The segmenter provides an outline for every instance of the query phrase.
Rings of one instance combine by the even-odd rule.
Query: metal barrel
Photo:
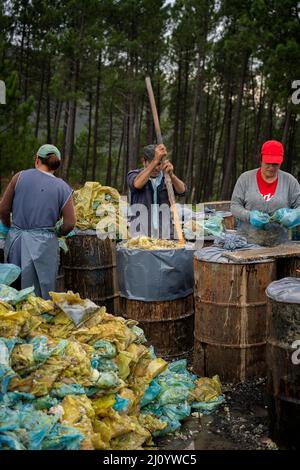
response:
[[[270,436],[280,445],[292,449],[300,450],[300,335],[300,304],[283,302],[277,301],[268,296],[268,322],[267,355],[268,376],[267,387],[269,403],[268,409],[270,425]]]
[[[153,345],[157,355],[167,360],[171,360],[186,359],[190,362],[192,360],[193,342],[194,314],[194,304],[193,293],[183,298],[167,301],[147,302],[136,300],[131,300],[124,297],[120,297],[120,307],[122,314],[125,318],[138,320],[140,326],[144,331],[146,337],[149,344]]]
[[[193,264],[194,246],[175,249],[147,250],[126,248],[120,245],[117,251],[117,261],[120,291],[120,312],[125,318],[137,320],[144,331],[149,344],[153,345],[156,354],[168,360],[181,359],[191,360],[193,345],[194,309],[193,289],[194,285]]]
[[[249,378],[266,376],[266,360],[265,356],[266,342],[266,307],[267,303],[265,290],[269,283],[276,278],[276,266],[273,260],[264,262],[244,264],[223,263],[200,260],[195,257],[194,262],[195,287],[194,291],[195,299],[195,318],[194,371],[201,376],[211,376],[217,373],[222,381],[233,382],[242,382]]]
[[[88,298],[100,306],[106,306],[108,312],[113,313],[118,313],[118,307],[119,297],[116,268],[116,242],[108,238],[104,240],[98,238],[95,231],[89,230],[88,235],[81,231],[74,236],[67,239],[69,251],[62,255],[62,266],[64,270],[65,286],[66,290],[71,290],[79,293],[82,298]]]
[[[300,277],[300,257],[294,256],[296,257],[292,257],[282,258],[277,259],[277,279],[281,279],[285,277]]]

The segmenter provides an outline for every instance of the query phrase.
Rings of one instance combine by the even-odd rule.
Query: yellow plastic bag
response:
[[[66,424],[78,429],[85,435],[85,439],[81,442],[81,449],[86,450],[92,450],[95,448],[93,443],[93,439],[94,435],[93,426],[92,422],[95,416],[95,413],[91,401],[85,395],[79,396],[69,395],[64,398],[61,404],[63,410],[62,423]]]
[[[189,398],[193,401],[204,402],[208,402],[216,400],[222,393],[222,388],[220,380],[218,375],[216,375],[211,378],[204,377],[200,378],[195,381],[196,388],[191,391]]]

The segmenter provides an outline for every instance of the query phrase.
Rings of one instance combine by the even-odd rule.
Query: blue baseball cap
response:
[[[49,154],[53,154],[56,155],[61,161],[61,154],[57,147],[53,145],[49,144],[45,144],[41,146],[38,151],[37,154],[40,158],[46,159],[49,155]]]

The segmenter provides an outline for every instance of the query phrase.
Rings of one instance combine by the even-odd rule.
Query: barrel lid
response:
[[[269,259],[257,260],[245,262],[240,262],[234,261],[223,255],[229,251],[221,247],[215,246],[209,246],[196,251],[194,257],[199,260],[213,263],[230,264],[257,264],[273,262],[273,259]],[[239,251],[238,249],[234,251]]]
[[[266,295],[273,300],[280,302],[296,304],[300,304],[300,278],[287,277],[277,281],[273,281],[266,289]]]

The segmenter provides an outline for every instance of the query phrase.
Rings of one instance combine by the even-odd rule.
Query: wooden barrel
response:
[[[120,297],[120,310],[123,317],[130,319],[134,319],[138,321],[140,327],[144,330],[148,343],[154,346],[156,355],[167,360],[187,359],[191,362],[193,347],[194,311],[194,301],[193,294],[175,300],[167,301],[147,302],[136,300],[131,300],[124,297]]]
[[[268,297],[268,327],[267,350],[268,379],[267,384],[269,403],[268,409],[270,424],[270,432],[271,436],[278,444],[289,448],[300,449],[300,345],[300,303],[292,303],[280,302]],[[300,279],[296,280],[299,286],[299,302],[300,302]],[[298,346],[293,345],[294,341],[298,341]]]
[[[55,291],[58,292],[65,292],[65,282],[64,269],[62,265],[61,253],[60,252],[59,258],[59,262],[58,271],[56,279],[56,287]]]
[[[294,256],[296,257],[292,257],[282,258],[277,259],[277,279],[281,279],[287,277],[300,277],[300,257]]]
[[[241,382],[252,377],[261,377],[265,375],[266,371],[265,349],[266,343],[266,299],[265,290],[269,283],[274,280],[276,275],[275,262],[269,260],[263,263],[241,264],[210,262],[195,258],[194,263],[195,285],[195,324],[194,371],[201,376],[211,376],[217,373],[222,381]]]
[[[102,240],[97,237],[96,232],[89,230],[87,234],[80,232],[74,236],[67,239],[69,251],[62,256],[62,262],[65,278],[65,288],[79,293],[82,298],[88,298],[100,306],[106,306],[108,312],[113,313],[118,313],[118,297],[119,299],[116,269],[116,241],[108,239]]]

